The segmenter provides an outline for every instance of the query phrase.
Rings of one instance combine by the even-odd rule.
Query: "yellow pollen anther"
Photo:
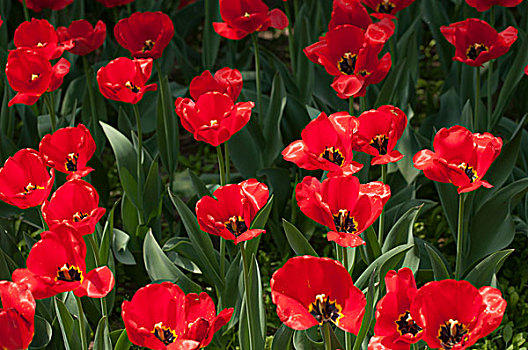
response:
[[[31,77],[31,81],[34,81],[39,78],[39,74],[32,74]]]
[[[243,16],[247,18],[249,18],[251,16],[250,13],[246,12],[245,12]]]

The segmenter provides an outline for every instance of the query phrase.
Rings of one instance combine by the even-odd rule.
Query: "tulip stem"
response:
[[[493,60],[488,61],[488,66],[487,89],[487,125],[490,125],[492,116],[492,82],[493,64]],[[493,26],[495,21],[494,6],[492,6],[490,10],[490,25]]]
[[[362,96],[359,98],[360,102],[360,111],[357,113],[362,113],[366,111],[366,96]]]
[[[225,162],[225,178],[226,184],[230,182],[230,159],[228,143],[226,141],[224,144],[225,158],[224,156]]]
[[[262,122],[263,117],[262,108],[263,110],[262,102],[261,89],[260,70],[260,66],[259,51],[257,34],[256,33],[252,35],[252,38],[254,46],[255,64],[256,84],[257,94],[257,98],[259,118],[259,124],[263,123]]]
[[[28,10],[26,2],[26,0],[23,0],[23,7],[25,19],[26,21],[30,21],[29,13]]]
[[[92,76],[91,69],[86,56],[82,56],[83,63],[86,79],[87,88],[89,96],[90,105],[90,109],[92,116],[93,127],[94,137],[95,141],[97,141],[97,130],[99,126],[99,119],[97,113],[95,109],[95,99],[92,84]],[[75,111],[72,112],[75,114]]]
[[[216,147],[217,153],[219,172],[220,181],[220,185],[222,186],[226,185],[226,179],[225,168],[226,168],[222,151],[221,145]],[[225,239],[220,238],[220,268],[221,276],[225,278]]]
[[[80,333],[82,349],[87,350],[88,349],[85,329],[86,329],[85,324],[83,308],[81,298],[77,296],[75,296],[75,297],[77,304],[79,320]]]
[[[476,67],[476,89],[475,100],[474,121],[474,132],[478,132],[479,128],[478,123],[479,115],[479,111],[480,91],[480,67]]]
[[[354,115],[355,112],[354,107],[354,96],[351,96],[349,99],[349,113],[351,116]]]
[[[48,93],[50,94],[44,94],[44,99],[48,109],[50,118],[51,128],[52,133],[55,132],[56,128],[56,118],[53,100],[53,92]]]
[[[137,133],[138,141],[137,164],[137,200],[138,204],[143,198],[142,193],[141,175],[142,171],[142,156],[143,152],[142,141],[142,131],[140,113],[137,104],[132,104],[136,120]],[[142,212],[138,208],[138,216],[139,224],[142,225],[143,223]]]
[[[384,228],[384,210],[383,210],[379,217],[378,237],[378,241],[381,248],[383,244]],[[381,169],[381,180],[385,185],[387,181],[387,164],[382,164],[380,165]]]
[[[457,247],[456,260],[455,275],[455,279],[458,280],[461,278],[462,270],[462,255],[464,236],[463,230],[464,212],[465,195],[460,193],[459,198],[459,208],[458,212],[457,233]]]
[[[325,350],[332,350],[331,337],[330,328],[330,324],[329,322],[325,322],[322,327],[322,331],[324,340]]]
[[[248,349],[253,349],[253,343],[252,336],[253,338],[252,325],[252,308],[250,300],[249,277],[249,270],[246,252],[245,249],[245,242],[240,243],[240,248],[242,259],[243,264],[244,280],[244,286],[246,302],[245,304],[246,308],[246,316],[248,328],[249,340],[250,345]]]
[[[95,233],[87,235],[86,236],[89,241],[94,257],[96,267],[100,267],[101,266],[100,257],[100,251],[98,246],[93,236]],[[101,313],[104,318],[107,315],[106,308],[106,302],[104,297],[100,298],[101,308]]]
[[[288,18],[289,19],[288,24],[288,39],[289,49],[290,59],[291,69],[295,77],[296,74],[295,63],[295,55],[294,44],[292,22],[293,17],[292,17],[290,8],[290,4],[285,2],[284,5],[285,11]]]
[[[294,10],[296,16],[298,13],[299,8],[298,4],[298,0],[294,0],[293,5],[294,3]]]

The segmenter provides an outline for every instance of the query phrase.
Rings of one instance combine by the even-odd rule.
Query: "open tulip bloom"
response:
[[[177,285],[169,282],[164,282],[160,284],[151,284],[141,288],[135,293],[131,301],[124,301],[122,305],[122,316],[130,341],[134,344],[156,350],[162,350],[167,349],[171,350],[184,349],[191,350],[205,347],[209,345],[214,335],[218,330],[229,322],[233,313],[233,309],[224,309],[217,315],[215,306],[211,298],[205,293],[196,294],[192,293],[186,295]]]
[[[103,298],[114,288],[114,277],[110,269],[105,266],[96,268],[90,271],[86,271],[86,246],[83,240],[71,229],[66,226],[61,226],[52,231],[43,232],[39,241],[33,245],[26,262],[27,268],[14,270],[12,277],[14,282],[27,284],[36,299],[44,299],[66,291],[72,291],[78,297],[87,296],[93,298]]]
[[[254,179],[250,179],[237,184],[233,184],[219,187],[213,194],[215,198],[208,196],[202,197],[196,204],[196,212],[200,228],[205,232],[222,237],[228,240],[233,240],[235,244],[254,238],[266,231],[259,229],[251,229],[251,223],[260,209],[267,203],[269,195],[268,187]]]
[[[73,0],[25,0],[27,8],[32,10],[36,12],[40,12],[44,9],[50,9],[56,11],[61,10],[72,3],[73,3]],[[22,5],[24,0],[19,0]]]
[[[114,26],[114,35],[119,44],[126,49],[129,50],[131,55],[135,58],[149,58],[156,59],[161,57],[164,49],[170,42],[174,35],[174,27],[172,22],[168,15],[158,11],[159,12],[135,12],[130,17],[122,19]]]
[[[291,162],[304,169],[311,170],[315,170],[319,169],[329,171],[329,176],[335,176],[353,174],[359,171],[363,165],[353,161],[353,145],[356,141],[356,135],[359,124],[358,120],[344,111],[327,116],[324,112],[308,124],[301,133],[301,140],[294,141],[282,151],[284,159]]]
[[[516,6],[520,4],[523,0],[466,0],[466,3],[470,6],[476,8],[479,12],[483,12],[488,10],[493,6],[515,7]]]
[[[89,131],[82,123],[76,127],[68,127],[60,129],[52,134],[48,134],[43,137],[39,146],[39,151],[45,159],[48,165],[61,172],[68,174],[67,179],[86,177],[94,169],[87,166],[87,163],[93,155],[96,149],[96,144]]]
[[[388,15],[392,17],[398,12],[402,10],[412,4],[416,0],[361,0],[365,5],[372,9],[377,17],[382,17]]]
[[[201,75],[194,78],[191,82],[189,88],[190,95],[194,101],[198,101],[199,97],[209,92],[219,92],[228,95],[235,103],[238,98],[242,89],[243,84],[242,75],[239,70],[226,67],[217,71],[213,76],[210,71],[206,70]]]
[[[19,151],[5,162],[4,167],[0,168],[0,200],[23,209],[40,205],[48,198],[54,182],[54,172],[52,168],[49,172],[45,162],[41,154],[34,150],[28,148]]]
[[[472,133],[463,126],[454,126],[448,129],[444,128],[438,131],[434,138],[433,145],[435,152],[428,150],[420,150],[413,158],[414,166],[418,169],[423,171],[425,176],[431,180],[446,183],[451,183],[457,187],[458,193],[463,193],[475,190],[481,186],[488,188],[494,187],[486,181],[482,179],[490,166],[500,153],[503,144],[501,137],[495,137],[489,133]]]
[[[314,177],[305,177],[302,182],[297,185],[295,192],[298,205],[301,211],[311,219],[325,226],[330,230],[327,237],[329,241],[333,241],[343,247],[354,247],[365,244],[359,235],[369,227],[381,214],[384,206],[390,197],[390,187],[380,182],[371,182],[367,184],[360,184],[357,177],[349,175],[347,176],[338,176],[325,179],[322,183]]]
[[[277,306],[277,313],[281,321],[287,326],[295,330],[305,330],[315,326],[330,322],[346,332],[357,334],[365,311],[366,300],[363,294],[353,283],[351,276],[342,264],[337,261],[327,258],[321,258],[310,256],[298,256],[289,259],[286,263],[273,274],[270,284],[273,303]]]
[[[7,281],[0,281],[0,313],[0,349],[12,350],[27,349],[32,341],[34,334],[34,320],[36,305],[33,295],[25,284],[20,284]]]
[[[72,39],[67,39],[63,41],[59,41],[59,37],[54,27],[45,19],[31,19],[33,20],[24,22],[15,30],[14,39],[15,46],[19,49],[24,49],[34,51],[40,56],[48,60],[56,59],[60,57],[66,49],[67,50],[72,49],[75,45]]]
[[[80,20],[76,20],[71,23],[69,27],[58,27],[57,30],[58,37],[61,42],[71,40],[75,44],[73,48],[66,49],[70,52],[76,55],[84,56],[96,50],[103,44],[106,37],[106,26],[104,22],[100,20],[96,23],[95,27],[91,25],[88,21],[82,19]]]
[[[289,22],[285,14],[280,9],[274,9],[270,11],[268,6],[261,0],[220,0],[219,4],[221,17],[224,22],[217,22],[213,23],[214,29],[218,34],[226,38],[234,40],[239,40],[252,33],[258,31],[264,31],[271,27],[279,29],[283,29],[287,27]]]
[[[517,39],[517,29],[511,26],[499,33],[486,22],[482,20],[474,18],[469,18],[464,21],[454,23],[448,26],[442,26],[440,29],[448,42],[455,46],[456,50],[453,59],[467,64],[474,67],[479,67],[489,61],[497,58],[507,53],[512,45]]]

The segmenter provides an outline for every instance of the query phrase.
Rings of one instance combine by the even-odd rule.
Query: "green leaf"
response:
[[[195,262],[200,268],[205,278],[206,278],[219,289],[223,289],[224,285],[223,279],[220,275],[219,264],[217,257],[216,251],[214,248],[209,234],[202,231],[199,226],[195,215],[180,198],[169,191],[169,196],[179,215],[184,225],[188,235],[195,249],[198,258]]]
[[[294,332],[291,328],[288,327],[283,323],[276,332],[273,338],[272,347],[271,345],[271,350],[290,350],[293,336]]]
[[[43,318],[35,314],[35,330],[34,337],[28,349],[41,349],[46,348],[50,341],[52,336],[52,328],[50,324]]]
[[[364,315],[362,321],[361,326],[354,344],[353,350],[359,350],[370,328],[375,307],[377,297],[379,293],[379,288],[376,288],[375,283],[375,277],[377,273],[376,268],[373,268],[370,274],[368,288],[366,297],[367,301]]]
[[[252,229],[264,229],[269,217],[274,201],[274,196],[272,195],[265,206],[259,210],[252,223],[250,227]],[[259,236],[246,242],[246,246],[247,254],[250,256],[257,253],[258,247],[261,237]]]
[[[195,192],[198,198],[201,198],[205,196],[212,196],[211,192],[207,189],[206,185],[203,182],[191,169],[187,169],[187,172],[190,178]]]
[[[174,110],[173,99],[167,76],[164,76],[160,82],[160,90],[158,98],[157,119],[157,127],[156,138],[161,160],[165,168],[169,174],[172,174],[176,168],[178,163],[179,147],[179,135],[178,120]]]
[[[394,248],[383,254],[371,263],[363,272],[360,277],[356,280],[355,284],[358,288],[363,289],[367,286],[367,282],[370,277],[373,270],[376,269],[383,276],[388,271],[390,266],[395,266],[403,257],[406,252],[412,248],[413,248],[414,244],[406,244]]]
[[[165,254],[160,247],[152,234],[151,230],[149,230],[145,237],[143,248],[143,256],[145,263],[145,267],[149,276],[152,281],[169,280],[178,284],[181,288],[187,292],[199,292],[203,289],[191,280],[177,267],[170,260]]]
[[[264,153],[264,162],[265,166],[272,165],[273,161],[284,147],[282,140],[280,127],[283,114],[286,104],[286,91],[280,75],[277,71],[273,79],[269,105],[264,122],[264,136],[266,143],[266,150]]]
[[[258,170],[263,169],[263,157],[258,143],[252,136],[248,129],[248,125],[232,136],[228,142],[231,159],[244,178],[255,178]]]
[[[111,247],[113,240],[113,236],[114,214],[115,210],[118,206],[119,200],[114,203],[114,204],[108,215],[108,217],[104,227],[100,245],[100,253],[99,260],[101,266],[107,265],[109,257],[111,251]]]
[[[114,350],[129,350],[133,345],[129,340],[127,334],[126,329],[124,329],[119,337],[117,342],[116,343]]]
[[[109,125],[101,121],[100,123],[106,136],[109,141],[115,155],[120,179],[124,190],[128,197],[137,209],[141,209],[142,203],[142,199],[138,199],[137,186],[137,181],[132,174],[136,174],[137,170],[137,154],[132,144],[121,132]]]
[[[371,225],[363,234],[366,244],[359,248],[365,251],[368,261],[372,261],[381,255],[382,252],[379,244],[377,235],[374,229]]]
[[[81,345],[79,331],[79,323],[74,321],[70,313],[62,301],[56,297],[53,298],[54,302],[55,310],[57,317],[63,340],[63,343],[66,349],[67,350],[76,350],[81,348]]]
[[[217,22],[219,18],[218,17],[219,8],[218,1],[214,0],[205,0],[205,17],[203,33],[202,50],[202,64],[205,69],[212,69],[217,58],[218,52],[220,45],[220,36],[215,33],[213,26],[213,22]]]
[[[136,263],[135,259],[128,247],[128,244],[130,240],[130,236],[126,233],[120,230],[121,229],[114,228],[112,238],[112,247],[116,260],[123,264],[128,265],[135,265]]]
[[[97,328],[94,339],[94,345],[93,350],[112,350],[113,348],[109,333],[107,317],[102,317],[99,322]]]
[[[323,350],[325,344],[321,341],[316,341],[315,339],[317,335],[319,327],[313,327],[309,329],[304,331],[295,331],[294,336],[293,342],[295,350]]]
[[[392,227],[384,241],[383,246],[381,250],[383,254],[395,247],[408,242],[409,240],[409,236],[413,235],[414,228],[414,224],[423,206],[424,205],[417,206],[410,209],[404,214],[400,218]]]
[[[507,250],[499,251],[489,255],[489,256],[484,259],[473,268],[469,272],[464,278],[466,280],[472,283],[475,287],[479,288],[485,286],[496,286],[497,282],[496,275],[504,263],[506,259],[514,250],[512,248]]]
[[[449,270],[444,261],[436,250],[431,247],[428,243],[424,242],[424,245],[429,256],[435,279],[435,280],[439,280],[450,279],[451,277]]]
[[[318,257],[318,255],[305,237],[294,225],[287,221],[288,220],[283,219],[283,225],[288,242],[293,251],[298,255],[310,255]]]
[[[158,169],[158,165],[157,161],[153,161],[146,179],[144,186],[144,193],[149,195],[143,196],[143,206],[144,210],[143,215],[147,214],[146,215],[147,221],[146,225],[151,226],[161,215],[163,201],[161,197],[162,186]]]
[[[444,183],[434,182],[435,187],[436,187],[445,216],[451,232],[457,232],[458,210],[458,206],[453,204],[458,202],[459,198],[456,188],[453,184],[448,184]]]

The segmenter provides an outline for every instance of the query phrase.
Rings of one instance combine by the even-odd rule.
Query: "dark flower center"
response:
[[[481,43],[476,43],[471,45],[470,45],[466,52],[466,56],[470,59],[475,60],[480,54],[481,53],[485,51],[488,51],[489,49],[488,47]]]
[[[338,64],[338,68],[340,72],[346,75],[353,75],[354,73],[357,59],[357,55],[350,52],[347,52],[339,59]]]
[[[351,233],[355,233],[358,229],[358,223],[354,218],[350,216],[350,212],[346,209],[340,209],[337,214],[333,214],[334,222],[337,231],[340,232]]]
[[[391,2],[387,0],[382,0],[378,5],[376,9],[376,12],[380,13],[389,14],[394,10],[396,6]]]
[[[22,192],[23,195],[27,195],[33,191],[37,189],[44,189],[44,187],[36,185],[34,185],[31,183],[30,183],[25,187],[24,188],[24,192]]]
[[[152,332],[156,338],[157,338],[166,345],[168,345],[176,341],[177,336],[175,331],[174,331],[167,327],[163,325],[163,322],[160,322],[154,325],[154,329]]]
[[[396,321],[395,322],[397,326],[398,334],[403,335],[410,333],[414,336],[415,336],[422,331],[422,328],[417,325],[410,315],[410,311],[407,311],[403,314],[399,316],[401,317]]]
[[[69,155],[68,153],[67,159],[65,165],[66,170],[72,172],[77,171],[77,162],[79,155],[74,153],[70,153]]]
[[[84,213],[80,211],[77,211],[73,216],[73,221],[75,222],[79,222],[83,220],[85,218],[89,216],[89,214],[88,213]]]
[[[463,170],[467,177],[469,178],[470,182],[471,183],[475,182],[478,178],[477,172],[476,172],[474,168],[468,165],[468,164],[464,162],[458,165],[458,167],[462,170]]]
[[[373,147],[378,151],[380,155],[384,155],[387,154],[388,148],[388,143],[389,139],[388,139],[387,135],[380,134],[373,137],[369,144]]]
[[[322,154],[319,156],[341,167],[344,164],[345,158],[344,156],[339,149],[335,148],[333,146],[331,147],[326,147]]]
[[[125,83],[125,87],[126,87],[131,91],[134,93],[138,93],[140,90],[141,89],[132,83],[133,82],[128,81]]]
[[[231,216],[228,221],[224,222],[224,226],[236,237],[240,236],[240,235],[248,230],[248,228],[243,218],[239,216]]]
[[[79,267],[75,266],[71,266],[67,263],[66,263],[61,267],[59,267],[57,272],[57,276],[55,277],[56,281],[74,282],[78,281],[82,281],[83,277],[82,278],[82,273]]]
[[[331,301],[329,297],[324,294],[318,294],[313,302],[309,305],[308,310],[312,316],[316,319],[319,324],[321,325],[326,322],[333,322],[335,325],[342,316],[343,318],[342,308],[335,300]]]
[[[154,45],[155,45],[155,42],[150,39],[147,39],[144,43],[144,44],[141,51],[144,52],[152,50]]]
[[[452,349],[456,345],[467,338],[468,330],[466,326],[458,321],[451,319],[441,326],[438,334],[438,338],[442,345],[443,349],[448,350]]]

